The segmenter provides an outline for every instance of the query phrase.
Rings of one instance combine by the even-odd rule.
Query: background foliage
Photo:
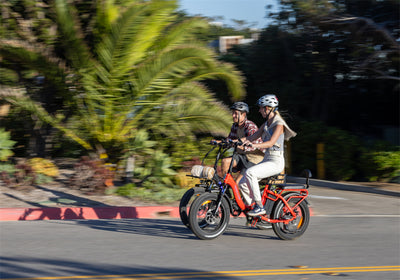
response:
[[[254,105],[259,97],[267,93],[277,93],[286,120],[299,135],[292,140],[293,173],[300,174],[301,168],[310,167],[316,174],[316,143],[325,143],[326,150],[325,161],[327,177],[331,179],[354,180],[377,178],[378,168],[367,168],[369,161],[361,161],[360,155],[378,149],[374,142],[383,140],[388,143],[382,149],[391,155],[397,150],[400,143],[399,121],[400,49],[398,40],[400,19],[398,12],[400,5],[398,1],[281,1],[281,8],[279,12],[271,15],[276,21],[261,32],[259,40],[250,45],[243,46],[237,45],[220,59],[232,62],[245,74],[248,94],[246,100],[253,107],[249,117],[261,124],[261,120]],[[400,162],[389,157],[381,157],[382,165],[389,164],[394,170],[399,170]]]
[[[31,113],[30,135],[33,140],[29,142],[29,153],[43,156],[54,151],[50,145],[60,139],[55,137],[66,136],[88,152],[107,155],[109,163],[117,163],[128,153],[134,153],[139,164],[136,169],[144,183],[172,185],[170,166],[185,159],[175,152],[173,161],[171,152],[178,151],[189,141],[193,149],[198,150],[196,139],[199,134],[221,135],[229,129],[231,120],[227,107],[216,100],[212,92],[204,85],[203,80],[223,80],[227,94],[236,99],[245,96],[241,74],[232,65],[217,60],[215,53],[195,38],[192,33],[206,26],[206,22],[198,18],[178,19],[176,1],[168,0],[138,1],[133,0],[120,3],[109,0],[95,1],[76,1],[56,0],[31,7],[32,3],[28,1],[16,1],[15,5],[4,3],[3,20],[7,23],[2,30],[4,37],[0,43],[0,53],[2,57],[1,67],[16,74],[15,84],[6,79],[1,90],[2,96],[18,110]],[[148,132],[146,151],[131,146],[144,128]],[[35,24],[41,23],[54,33],[47,34]],[[62,131],[62,136],[54,130]]]
[[[135,175],[139,181],[134,185],[145,189],[176,185],[174,174],[182,168],[182,163],[204,153],[207,141],[213,137],[227,135],[231,121],[227,108],[235,100],[245,100],[251,107],[250,118],[259,125],[263,122],[255,105],[258,98],[267,93],[277,93],[281,104],[280,109],[288,123],[299,135],[292,140],[291,166],[295,175],[305,168],[316,170],[316,143],[325,143],[326,174],[329,180],[390,180],[399,176],[399,75],[400,49],[399,45],[400,5],[398,1],[357,0],[353,1],[335,0],[280,1],[280,9],[277,13],[265,12],[275,22],[259,32],[259,39],[250,44],[234,46],[228,53],[218,55],[206,45],[224,35],[250,35],[253,31],[246,25],[235,29],[207,24],[208,19],[192,18],[177,10],[176,1],[110,1],[64,0],[46,1],[12,0],[1,2],[0,49],[0,106],[8,102],[14,104],[6,116],[0,116],[1,123],[17,143],[11,150],[18,156],[29,157],[81,156],[89,153],[106,154],[111,162],[122,164],[130,155],[135,157]]]

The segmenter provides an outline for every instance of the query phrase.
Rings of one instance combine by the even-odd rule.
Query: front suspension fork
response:
[[[228,185],[223,185],[220,181],[219,184],[219,188],[220,190],[218,194],[217,204],[215,209],[213,210],[212,214],[215,215],[216,215],[218,210],[220,207],[224,196],[228,188]]]

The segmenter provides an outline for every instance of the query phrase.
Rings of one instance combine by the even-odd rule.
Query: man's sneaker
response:
[[[258,204],[256,204],[256,206],[252,209],[254,210],[249,211],[247,214],[247,215],[252,216],[258,216],[266,214],[266,213],[265,209],[258,206]]]

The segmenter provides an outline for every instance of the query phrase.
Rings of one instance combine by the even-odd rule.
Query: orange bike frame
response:
[[[262,197],[262,202],[264,206],[268,199],[274,201],[281,200],[285,205],[292,216],[292,218],[283,220],[284,219],[271,219],[264,216],[260,216],[261,219],[271,223],[277,223],[282,222],[286,224],[293,220],[297,217],[296,213],[293,211],[301,202],[305,200],[308,195],[308,191],[306,188],[298,189],[292,189],[288,188],[278,189],[278,191],[272,191],[269,189],[270,185],[266,185],[263,192]],[[224,179],[224,183],[229,186],[230,186],[233,192],[235,200],[239,207],[243,211],[251,209],[245,205],[243,201],[238,187],[235,181],[230,173],[227,173]],[[287,193],[292,192],[298,193],[298,195],[292,196],[287,200],[282,196],[283,193]],[[294,198],[300,198],[300,200],[292,207],[287,203]],[[275,196],[272,199],[269,195]]]

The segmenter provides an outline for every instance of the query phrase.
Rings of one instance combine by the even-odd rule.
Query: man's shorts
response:
[[[235,168],[236,171],[240,171],[244,169],[247,169],[255,165],[254,163],[250,162],[245,154],[235,154],[233,157],[233,161],[234,159],[237,163],[237,165]]]

